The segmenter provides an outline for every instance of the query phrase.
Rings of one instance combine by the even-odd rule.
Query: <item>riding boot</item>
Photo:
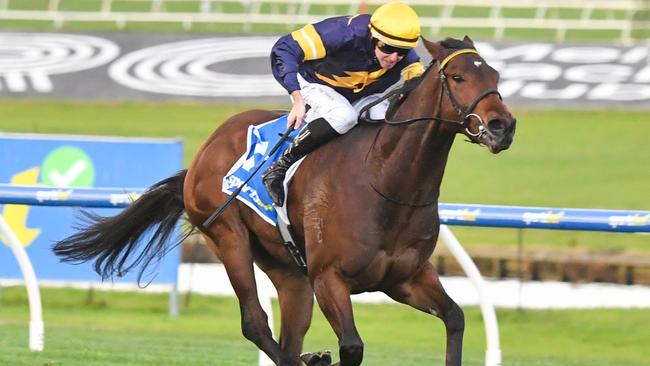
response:
[[[269,194],[275,205],[279,207],[283,205],[284,201],[284,193],[283,184],[286,173],[289,167],[303,157],[314,150],[318,147],[339,135],[324,118],[319,118],[310,122],[297,136],[279,159],[265,170],[262,176],[263,182]]]

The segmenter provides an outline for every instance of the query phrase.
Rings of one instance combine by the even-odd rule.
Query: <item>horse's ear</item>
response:
[[[424,46],[431,55],[433,59],[439,59],[438,55],[439,57],[442,48],[440,44],[438,43],[432,42],[423,37],[421,37]]]
[[[463,40],[464,42],[469,44],[473,47],[475,47],[474,43],[470,37],[466,35],[465,36]]]

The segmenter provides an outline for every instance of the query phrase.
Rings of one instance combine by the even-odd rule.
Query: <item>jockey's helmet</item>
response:
[[[398,1],[394,1],[383,5],[376,9],[371,16],[370,25],[370,29],[372,37],[389,45],[396,47],[409,49],[416,46],[421,33],[419,17],[412,7],[403,2]]]

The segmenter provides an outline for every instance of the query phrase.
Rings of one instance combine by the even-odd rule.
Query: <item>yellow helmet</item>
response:
[[[419,16],[408,4],[398,1],[394,1],[383,5],[376,9],[372,15],[370,22],[371,36],[392,46],[403,48],[412,48],[416,46],[421,33]]]

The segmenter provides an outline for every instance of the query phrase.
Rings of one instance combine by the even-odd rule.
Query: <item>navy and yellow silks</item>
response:
[[[329,18],[317,23],[307,25],[279,39],[273,47],[271,55],[273,76],[290,93],[301,88],[296,77],[299,73],[306,81],[330,86],[352,103],[365,96],[382,92],[400,80],[403,71],[405,80],[420,75],[424,68],[415,50],[411,51],[390,70],[382,69],[376,58],[369,28],[370,15],[360,15]]]

